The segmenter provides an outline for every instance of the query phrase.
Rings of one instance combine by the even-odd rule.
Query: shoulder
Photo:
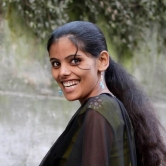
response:
[[[118,112],[117,113],[121,110],[120,109],[119,105],[115,98],[109,95],[105,94],[102,94],[91,98],[90,99],[87,104],[87,108],[90,108],[102,113],[107,112],[107,111],[110,112],[116,112],[114,113]]]
[[[90,99],[87,104],[87,109],[89,110],[93,110],[100,114],[102,116],[110,123],[114,130],[118,130],[119,126],[123,126],[124,124],[124,122],[121,114],[121,110],[117,101],[114,97],[109,96],[111,95],[104,94],[102,94],[91,98]]]

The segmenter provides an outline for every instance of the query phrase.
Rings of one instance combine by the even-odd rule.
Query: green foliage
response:
[[[66,13],[65,14],[65,9],[67,6],[68,0],[59,2],[56,0],[53,1],[51,0],[8,0],[3,0],[3,5],[10,14],[10,9],[14,6],[15,9],[18,13],[18,15],[22,16],[25,22],[33,31],[39,38],[45,38],[52,30],[61,25],[65,23],[68,19],[68,17]]]
[[[166,3],[162,0],[139,0],[100,0],[2,0],[2,5],[5,10],[9,11],[12,5],[18,13],[23,18],[25,22],[33,31],[37,36],[43,39],[50,34],[50,32],[59,26],[67,22],[75,20],[87,20],[99,24],[107,30],[112,42],[115,46],[119,52],[119,56],[123,55],[123,50],[127,48],[131,50],[137,47],[138,41],[143,40],[147,29],[153,30],[154,26],[157,27],[158,35],[160,39],[162,37],[163,46],[166,42]]]

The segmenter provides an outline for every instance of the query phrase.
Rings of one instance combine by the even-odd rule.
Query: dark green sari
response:
[[[125,126],[119,105],[116,99],[109,94],[101,94],[101,95],[89,98],[78,110],[72,118],[69,123],[65,130],[52,147],[44,158],[40,165],[41,166],[130,166],[130,160],[129,149],[128,147]]]

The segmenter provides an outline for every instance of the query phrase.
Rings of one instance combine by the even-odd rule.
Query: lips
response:
[[[71,80],[69,81],[62,81],[63,87],[64,85],[64,90],[66,93],[70,93],[74,91],[74,88],[75,90],[80,81],[76,80]]]
[[[78,81],[72,80],[74,81],[68,81],[62,82],[62,83],[64,87],[68,87],[76,85],[80,82]]]

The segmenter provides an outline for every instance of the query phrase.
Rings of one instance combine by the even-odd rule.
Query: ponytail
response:
[[[105,78],[106,84],[108,88],[124,105],[130,117],[134,130],[135,139],[138,163],[139,166],[158,166],[163,163],[165,166],[166,162],[166,148],[162,139],[159,129],[160,124],[157,119],[154,113],[154,110],[148,99],[141,89],[137,84],[133,77],[127,73],[123,67],[116,63],[110,58],[110,64],[105,73]]]

